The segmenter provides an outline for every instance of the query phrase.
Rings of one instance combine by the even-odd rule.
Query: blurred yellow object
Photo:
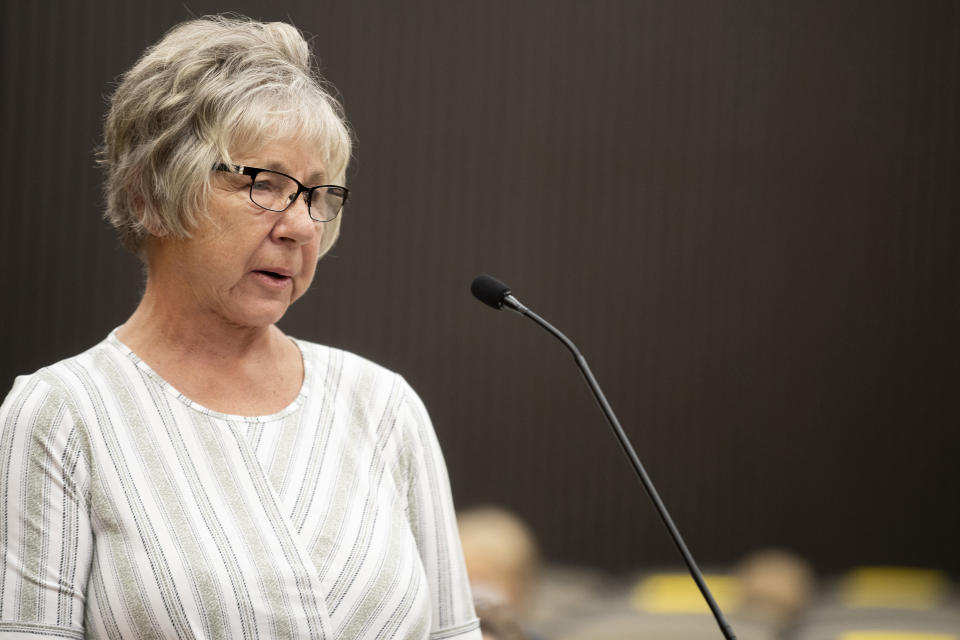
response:
[[[844,605],[850,608],[891,608],[925,610],[933,609],[946,595],[949,588],[949,581],[944,573],[936,570],[899,567],[861,567],[848,573],[841,586],[841,598]]]
[[[953,634],[894,631],[850,631],[842,634],[837,640],[958,640],[957,636]]]
[[[650,613],[702,613],[709,614],[710,610],[693,579],[687,574],[653,574],[640,581],[633,589],[631,595],[631,604],[635,609]],[[719,608],[726,613],[736,610],[741,605],[741,590],[739,582],[736,578],[726,575],[711,574],[703,576]]]

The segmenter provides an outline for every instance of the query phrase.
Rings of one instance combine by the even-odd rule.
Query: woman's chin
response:
[[[227,310],[221,315],[230,325],[252,328],[266,328],[278,322],[286,312],[290,304],[275,302],[251,305]]]

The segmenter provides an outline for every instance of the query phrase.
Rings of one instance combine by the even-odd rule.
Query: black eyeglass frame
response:
[[[308,214],[313,221],[320,222],[329,222],[335,220],[345,205],[348,199],[349,189],[341,185],[329,184],[307,187],[290,175],[275,170],[239,165],[229,165],[225,163],[219,163],[213,168],[218,171],[249,176],[251,180],[248,196],[253,203],[265,210],[277,212],[284,212],[299,198],[302,193],[307,193]],[[253,197],[253,189],[256,177],[260,172],[267,172],[283,176],[293,181],[299,187],[297,192],[283,209],[271,209],[255,201]],[[326,220],[316,218],[313,214],[312,202],[314,193],[317,189],[331,189],[339,189],[342,193],[342,199],[341,206],[331,218]]]

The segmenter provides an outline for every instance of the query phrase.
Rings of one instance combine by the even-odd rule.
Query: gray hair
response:
[[[213,167],[219,162],[232,163],[231,154],[254,153],[271,139],[294,138],[315,148],[326,169],[327,181],[343,184],[351,150],[351,135],[341,107],[318,72],[306,41],[297,29],[283,22],[263,23],[239,17],[211,16],[178,24],[153,46],[122,77],[111,99],[98,160],[105,170],[106,219],[114,226],[124,246],[144,259],[144,243],[150,235],[188,237],[205,216]],[[325,224],[320,255],[329,250],[339,233],[341,216]]]

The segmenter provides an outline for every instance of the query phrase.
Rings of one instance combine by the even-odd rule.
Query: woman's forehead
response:
[[[323,153],[323,146],[313,141],[305,140],[298,137],[287,137],[268,140],[254,149],[240,150],[230,155],[235,163],[267,169],[289,174],[300,179],[312,180],[326,177],[328,173],[329,154]]]
[[[259,119],[252,116],[241,121],[229,134],[229,138],[224,146],[230,152],[230,160],[235,163],[268,168],[265,164],[256,164],[254,160],[264,163],[269,161],[278,165],[276,170],[290,173],[284,169],[293,169],[291,154],[297,157],[299,170],[312,175],[319,174],[331,179],[343,172],[349,159],[350,148],[349,139],[343,127],[337,127],[326,121],[320,111],[293,108],[289,110],[276,109],[268,117]]]

